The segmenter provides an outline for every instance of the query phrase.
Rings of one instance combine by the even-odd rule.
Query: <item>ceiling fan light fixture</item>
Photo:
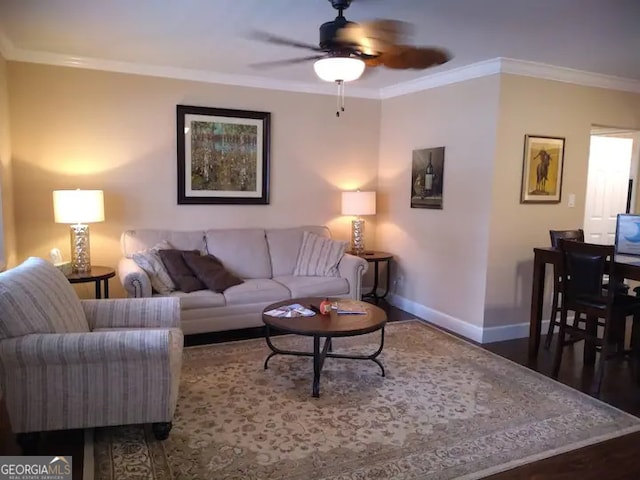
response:
[[[350,57],[330,57],[317,60],[314,64],[314,70],[318,77],[324,81],[331,82],[341,81],[346,82],[357,80],[363,74],[365,67],[365,63],[361,59]]]

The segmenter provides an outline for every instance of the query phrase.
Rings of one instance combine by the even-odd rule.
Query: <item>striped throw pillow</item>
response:
[[[164,265],[158,253],[160,249],[173,249],[173,246],[165,240],[151,248],[138,252],[132,254],[132,258],[136,264],[146,272],[149,277],[151,285],[153,290],[163,295],[167,295],[175,290],[175,285]]]
[[[297,276],[330,276],[339,277],[338,265],[347,247],[347,242],[334,240],[329,238],[319,236],[307,231],[304,231],[302,243],[299,251],[296,265],[293,274]]]

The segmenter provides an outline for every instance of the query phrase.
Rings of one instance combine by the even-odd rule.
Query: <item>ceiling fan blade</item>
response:
[[[398,45],[389,51],[381,54],[377,59],[381,64],[389,68],[396,69],[424,69],[443,64],[450,60],[452,57],[446,50],[433,47],[415,47],[403,45]]]
[[[278,45],[282,45],[311,50],[320,52],[325,51],[316,45],[309,44],[293,40],[275,35],[265,32],[258,31],[254,31],[250,34],[250,38],[261,41]]]
[[[316,60],[327,57],[324,54],[322,55],[315,55],[304,57],[272,61],[260,62],[248,65],[253,68],[259,69],[263,69],[283,66],[296,64],[305,62],[313,60]]]
[[[340,42],[355,47],[362,53],[366,55],[376,55],[390,50],[396,45],[403,42],[408,35],[411,29],[411,25],[405,22],[386,19],[378,19],[372,21],[349,24],[337,32],[337,37]]]

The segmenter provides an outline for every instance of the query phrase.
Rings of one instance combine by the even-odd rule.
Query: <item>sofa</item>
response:
[[[152,229],[127,230],[121,234],[122,257],[118,266],[119,278],[129,297],[169,296],[180,298],[181,327],[185,335],[209,332],[215,332],[263,326],[261,314],[265,306],[278,301],[302,297],[345,297],[360,300],[363,274],[367,271],[367,262],[362,258],[345,253],[338,263],[336,276],[308,276],[294,275],[305,231],[323,238],[332,238],[329,229],[323,226],[300,226],[302,227],[263,229],[259,228],[183,231]],[[134,254],[150,249],[162,242],[168,242],[175,250],[195,250],[215,256],[229,272],[244,280],[241,284],[233,286],[220,293],[209,290],[200,290],[187,293],[178,290],[162,294],[153,290],[149,276],[133,259]]]
[[[179,301],[169,298],[81,300],[62,272],[44,259],[31,257],[17,267],[0,273],[0,383],[11,427],[25,454],[33,454],[39,432],[116,425],[151,423],[156,437],[163,440],[168,435],[177,401],[183,346],[183,335],[179,328]]]

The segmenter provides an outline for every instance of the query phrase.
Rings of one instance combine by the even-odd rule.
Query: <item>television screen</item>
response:
[[[640,215],[624,214],[618,214],[617,219],[615,241],[616,253],[627,255],[640,255]]]

